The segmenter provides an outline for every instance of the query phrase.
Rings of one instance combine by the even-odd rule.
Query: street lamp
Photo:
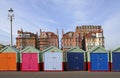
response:
[[[10,21],[10,25],[11,37],[10,42],[11,42],[10,46],[14,45],[13,44],[12,35],[12,21],[14,16],[13,12],[14,12],[12,8],[11,7],[8,11],[8,17]]]

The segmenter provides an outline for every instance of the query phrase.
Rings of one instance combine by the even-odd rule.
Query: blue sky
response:
[[[24,31],[30,31],[34,33],[39,32],[39,29],[41,29],[45,31],[52,31],[56,33],[56,30],[58,27],[60,36],[61,38],[61,34],[62,28],[63,28],[65,32],[71,31],[75,31],[76,26],[85,25],[102,25],[102,26],[104,30],[105,41],[105,45],[106,49],[111,49],[120,46],[120,35],[119,37],[120,29],[120,0],[0,0],[0,43],[9,44],[10,42],[10,24],[8,18],[8,9],[13,7],[15,19],[13,21],[13,31],[14,45],[15,43],[15,39],[17,35],[17,30],[23,27]]]

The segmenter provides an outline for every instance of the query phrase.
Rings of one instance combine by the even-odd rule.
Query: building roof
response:
[[[70,31],[71,32],[68,32],[62,35],[64,36],[61,38],[73,38],[74,32]]]
[[[78,26],[76,27],[76,31],[80,33],[82,32],[83,34],[87,32],[91,32],[102,33],[103,31],[102,27],[99,25],[81,25],[83,26]]]
[[[0,51],[1,53],[5,52],[3,53],[8,52],[18,52],[20,51],[15,48],[10,46],[7,46],[2,49]]]
[[[54,34],[56,33],[50,32],[41,32],[40,34],[40,38],[43,38],[43,36],[47,36],[44,38],[58,38],[58,35]]]
[[[41,51],[31,46],[27,46],[26,48],[20,51],[21,53],[25,52],[34,53],[32,52],[37,53],[35,52],[39,53]]]
[[[82,28],[86,29],[91,28],[89,29],[93,28],[97,29],[101,29],[101,25],[84,25],[80,26],[77,26],[76,29],[81,29]]]
[[[29,34],[30,36],[30,38],[35,38],[39,35],[37,34],[35,34],[31,32],[23,32],[22,28],[21,30],[18,30],[18,35],[16,38],[24,38],[24,37],[19,35],[19,34],[23,34],[21,35],[25,34]],[[26,38],[27,37],[25,37],[25,38]]]
[[[43,50],[42,52],[63,52],[63,51],[53,46],[52,46],[48,48]]]
[[[95,53],[99,52],[98,53],[100,52],[103,53],[108,52],[106,49],[101,46],[97,46],[93,47],[93,48],[88,51],[90,52]]]
[[[78,47],[73,47],[70,49],[66,51],[69,52],[86,52]]]
[[[118,47],[112,50],[110,51],[113,52],[120,52],[120,47]]]
[[[53,38],[58,38],[58,35],[54,34],[56,33],[50,32],[46,32],[46,33],[49,38],[49,33],[52,38],[55,37]]]

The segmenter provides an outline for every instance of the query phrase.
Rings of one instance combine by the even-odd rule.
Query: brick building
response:
[[[62,36],[62,50],[65,51],[69,49],[70,47],[74,47],[77,46],[87,51],[93,47],[95,46],[99,46],[99,45],[104,47],[104,41],[103,30],[101,26],[91,25],[83,25],[81,26],[77,26],[75,32],[68,32],[64,34],[64,31],[62,31],[63,35]]]
[[[80,33],[72,32],[68,32],[64,34],[64,31],[62,34],[62,43],[61,41],[62,45],[62,50],[65,51],[71,48],[72,47],[74,47],[79,46],[77,47],[82,48],[82,41],[81,34]]]
[[[40,29],[40,35],[38,38],[38,33],[35,34],[30,32],[24,32],[22,28],[20,31],[19,29],[17,33],[18,35],[16,38],[16,48],[20,50],[25,48],[27,46],[32,46],[41,50],[43,50],[51,46],[55,46],[55,47],[59,48],[59,41],[58,32],[57,30],[57,34],[56,34],[52,32],[48,32],[42,31]]]
[[[70,32],[64,33],[64,30],[62,30],[61,48],[64,52],[65,51],[71,48],[72,47],[76,47],[76,46],[87,51],[90,51],[88,50],[95,46],[100,46],[104,47],[104,39],[103,30],[101,26],[91,25],[83,25],[81,26],[77,26],[75,32]],[[36,34],[29,32],[23,32],[22,28],[21,30],[18,30],[18,35],[16,39],[16,46],[18,49],[22,49],[26,47],[27,46],[32,46],[41,50],[43,50],[51,46],[55,46],[55,47],[59,48],[59,38],[58,31],[57,29],[57,34],[56,34],[52,32],[48,32],[42,31],[40,28],[40,33],[39,38],[37,32]]]
[[[81,26],[77,26],[76,28],[76,32],[78,33],[81,33],[82,40],[82,44],[84,45],[82,45],[84,50],[89,51],[92,47],[96,46],[100,46],[104,47],[104,39],[103,30],[101,26],[91,25],[85,25]]]
[[[39,49],[42,50],[43,50],[51,46],[55,46],[55,47],[59,48],[59,40],[58,31],[57,29],[57,34],[56,34],[52,32],[48,32],[42,31],[40,28],[40,34],[38,44]]]
[[[29,32],[24,32],[22,28],[20,31],[19,29],[17,33],[18,35],[16,38],[16,48],[20,50],[23,49],[27,46],[32,46],[36,48],[37,48],[38,34],[36,32],[36,34]]]

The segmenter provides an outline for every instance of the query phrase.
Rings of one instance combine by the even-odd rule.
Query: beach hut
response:
[[[82,71],[86,69],[86,60],[85,51],[81,49],[78,47],[74,47],[70,49],[66,52],[66,63],[67,61],[66,65],[67,63],[66,67],[67,65],[66,69],[69,70],[77,71],[80,70]]]
[[[120,71],[120,47],[117,48],[111,51],[111,71]]]
[[[59,49],[53,46],[50,47],[44,50],[43,51],[42,55],[43,59],[43,71],[63,71],[63,52]]]
[[[20,56],[21,60],[20,58],[21,67],[21,71],[39,71],[40,70],[40,66],[39,55],[40,51],[37,49],[33,47],[29,46],[27,47],[20,52]]]
[[[13,47],[7,46],[3,48],[0,52],[0,70],[5,71],[14,71],[18,70],[19,66],[19,51]]]
[[[106,51],[105,48],[104,48],[100,46],[97,46],[93,48],[88,52],[88,70],[91,71],[110,71],[109,60],[109,51]]]

